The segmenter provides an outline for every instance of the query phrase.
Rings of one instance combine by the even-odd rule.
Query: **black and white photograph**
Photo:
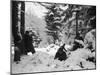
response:
[[[11,54],[10,52],[11,58],[11,74],[29,74],[40,73],[59,72],[76,71],[91,70],[96,70],[96,6],[94,5],[71,4],[63,3],[49,2],[29,1],[11,0]]]

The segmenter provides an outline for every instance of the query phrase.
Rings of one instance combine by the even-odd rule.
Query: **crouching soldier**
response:
[[[67,56],[65,50],[67,49],[64,48],[65,44],[63,44],[58,50],[54,58],[55,59],[61,60],[60,61],[68,59],[67,58]]]

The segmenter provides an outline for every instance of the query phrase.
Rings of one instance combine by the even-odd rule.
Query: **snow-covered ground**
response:
[[[54,60],[55,53],[56,53],[59,47],[59,46],[52,44],[50,45],[48,47],[44,48],[34,48],[36,49],[36,53],[34,54],[28,53],[28,55],[25,55],[21,57],[21,62],[20,60],[19,64],[16,64],[13,60],[13,55],[12,58],[12,73],[27,73],[42,72],[53,71],[57,71],[70,70],[91,69],[95,69],[95,63],[86,59],[94,57],[95,59],[95,52],[92,52],[88,49],[82,48],[81,50],[81,48],[74,51],[70,51],[70,55],[68,57],[65,61]],[[69,48],[71,48],[71,46],[68,46],[68,48],[66,44],[66,49]]]

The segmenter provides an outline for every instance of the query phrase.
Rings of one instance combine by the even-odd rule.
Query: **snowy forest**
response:
[[[12,6],[11,4],[12,11],[11,9],[12,15],[12,29],[11,50],[11,67],[12,69],[11,70],[13,74],[22,73],[28,73],[45,72],[66,71],[81,70],[85,70],[96,69],[96,6],[88,5],[67,4],[63,3],[59,3],[39,2],[32,2],[16,1],[12,1]]]

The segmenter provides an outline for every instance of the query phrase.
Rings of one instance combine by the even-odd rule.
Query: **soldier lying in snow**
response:
[[[79,48],[83,48],[84,46],[83,40],[82,36],[79,35],[75,38],[74,43],[72,50],[73,51]]]

